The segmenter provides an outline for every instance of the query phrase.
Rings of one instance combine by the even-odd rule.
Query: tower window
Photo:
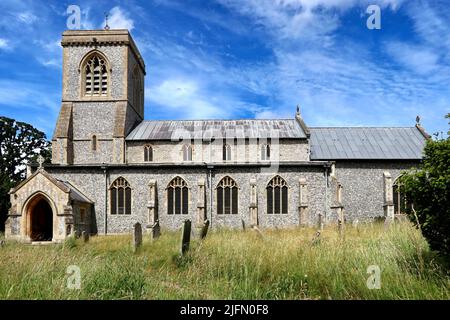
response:
[[[85,62],[83,68],[84,81],[83,83],[85,96],[107,96],[108,92],[108,69],[107,65],[106,60],[97,53],[93,53]]]

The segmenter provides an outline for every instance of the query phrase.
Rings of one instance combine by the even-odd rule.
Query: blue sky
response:
[[[147,64],[145,96],[146,119],[275,118],[293,118],[297,103],[301,106],[303,116],[309,126],[414,126],[416,115],[421,115],[423,124],[429,133],[448,130],[444,115],[450,111],[450,1],[388,0],[217,0],[204,1],[182,0],[119,1],[35,1],[1,0],[0,8],[0,114],[33,124],[51,137],[61,102],[62,50],[59,44],[62,32],[66,29],[68,5],[75,4],[81,8],[81,29],[96,29],[104,27],[104,12],[109,12],[111,28],[129,28]],[[369,30],[366,26],[367,8],[371,3],[381,6],[381,30]]]

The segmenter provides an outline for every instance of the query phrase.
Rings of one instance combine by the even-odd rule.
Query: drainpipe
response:
[[[105,179],[105,201],[104,206],[105,204],[104,225],[104,235],[107,235],[107,224],[108,206],[108,179],[107,168],[106,166],[102,166],[103,171]]]
[[[212,169],[215,167],[212,165],[207,165],[207,167],[209,170],[209,184],[210,206],[210,225],[212,228],[213,212],[213,194],[212,187],[213,189],[212,176]]]

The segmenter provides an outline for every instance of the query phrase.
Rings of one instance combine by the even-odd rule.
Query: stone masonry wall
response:
[[[402,171],[418,165],[418,161],[363,161],[351,161],[347,162],[336,162],[336,177],[343,187],[343,202],[345,213],[345,217],[347,221],[352,221],[356,219],[360,221],[368,220],[377,217],[384,216],[383,206],[384,204],[384,197],[383,172],[388,171],[391,175],[394,182],[399,177]],[[335,193],[335,190],[330,191]]]
[[[250,225],[250,179],[256,179],[258,195],[258,210],[259,226],[264,227],[278,227],[299,226],[299,178],[305,178],[309,189],[309,212],[308,220],[310,224],[316,224],[319,212],[324,214],[326,209],[325,198],[325,180],[323,167],[281,167],[277,173],[261,173],[259,168],[240,167],[215,169],[212,181],[213,191],[213,207],[211,219],[209,184],[209,174],[206,168],[186,168],[179,167],[164,169],[125,168],[121,169],[110,169],[108,182],[108,186],[119,176],[123,177],[130,183],[132,190],[132,215],[113,215],[107,214],[107,233],[121,233],[130,231],[134,223],[139,222],[145,226],[149,223],[148,209],[147,205],[149,201],[149,181],[155,180],[156,184],[159,220],[162,228],[171,229],[177,229],[186,218],[197,222],[197,205],[199,198],[198,183],[202,178],[205,182],[206,196],[206,210],[207,216],[211,221],[213,227],[228,227],[241,228],[243,219],[246,225]],[[104,233],[105,219],[105,175],[100,169],[51,168],[47,169],[57,178],[70,181],[90,199],[95,202],[94,206],[95,226],[99,234]],[[227,175],[234,179],[239,187],[239,213],[235,215],[216,215],[216,198],[215,189],[220,180]],[[288,214],[268,215],[266,205],[266,186],[270,179],[278,174],[286,180],[289,188],[288,199]],[[167,215],[167,185],[176,176],[182,177],[189,186],[189,215]]]
[[[127,141],[127,163],[144,163],[144,146],[149,145],[153,146],[153,162],[158,163],[175,163],[183,161],[183,153],[182,148],[184,144],[182,142],[170,141],[153,141],[149,142],[141,141]],[[282,139],[279,143],[279,161],[307,161],[309,158],[309,147],[307,141]],[[223,162],[223,141],[210,143],[206,142],[201,143],[195,141],[193,144],[193,162]],[[247,140],[245,144],[241,143],[235,145],[231,144],[232,148],[231,157],[231,162],[255,162],[260,161],[261,151],[257,140]],[[276,153],[272,153],[272,158],[276,156]]]

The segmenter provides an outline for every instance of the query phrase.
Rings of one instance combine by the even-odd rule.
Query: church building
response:
[[[355,221],[369,221],[380,217],[391,221],[408,205],[399,191],[397,180],[403,170],[419,165],[428,135],[418,123],[409,127],[308,127],[298,106],[291,119],[249,120],[144,120],[144,81],[146,73],[145,63],[129,32],[125,30],[72,30],[63,32],[63,79],[61,108],[52,139],[52,163],[29,165],[26,179],[10,191],[11,204],[6,225],[6,237],[26,242],[41,241],[61,242],[68,236],[84,232],[101,235],[129,233],[137,221],[151,233],[154,229],[177,230],[187,218],[198,228],[207,221],[213,229],[258,226],[262,228],[285,228],[303,226],[316,226]]]

